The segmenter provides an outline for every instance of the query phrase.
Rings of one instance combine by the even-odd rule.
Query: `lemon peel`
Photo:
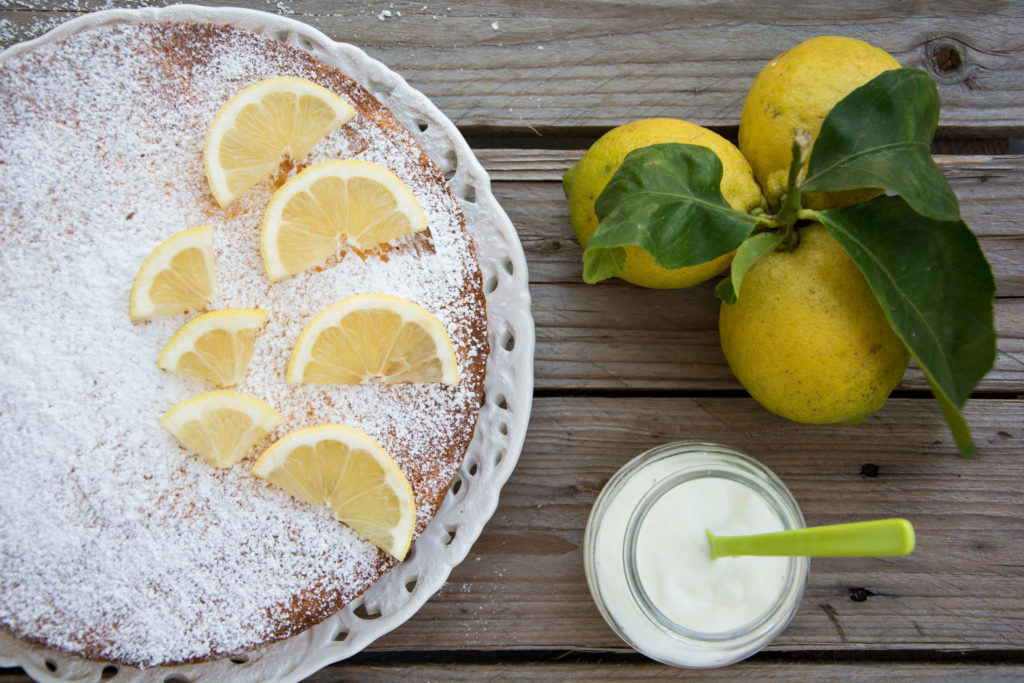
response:
[[[600,222],[593,205],[630,150],[654,144],[674,142],[701,145],[710,149],[719,157],[723,167],[721,186],[722,195],[733,209],[746,214],[764,201],[749,164],[736,147],[713,131],[683,120],[667,118],[651,118],[631,122],[605,133],[563,177],[563,187],[569,202],[570,219],[579,242],[584,248]],[[664,289],[690,286],[706,280],[722,272],[731,262],[733,253],[726,254],[706,263],[677,269],[666,269],[660,266],[648,252],[636,246],[625,246],[626,258],[620,277],[629,282],[646,287]]]
[[[910,357],[902,341],[891,328],[878,301],[852,259],[819,223],[798,230],[799,242],[793,251],[774,251],[753,264],[744,277],[741,296],[735,304],[721,303],[719,321],[721,347],[732,372],[753,398],[770,411],[794,421],[810,423],[855,423],[882,406],[903,375]]]
[[[787,177],[792,157],[792,142],[797,133],[806,131],[813,143],[827,114],[840,100],[884,71],[901,67],[899,62],[885,51],[859,39],[834,36],[819,36],[805,41],[784,52],[766,65],[754,80],[744,102],[738,135],[738,148],[748,160],[770,206],[777,208],[788,187]],[[805,193],[804,206],[813,209],[839,207],[866,200],[878,193],[874,189],[836,192]]]

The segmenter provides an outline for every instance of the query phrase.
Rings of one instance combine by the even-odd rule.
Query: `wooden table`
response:
[[[537,335],[535,399],[531,425],[517,469],[504,489],[500,507],[468,557],[418,615],[357,657],[319,672],[312,681],[522,678],[908,678],[1021,679],[1024,673],[1024,210],[1024,2],[849,3],[723,2],[666,3],[419,0],[339,3],[307,0],[249,0],[249,7],[295,16],[338,40],[354,42],[407,78],[459,125],[491,174],[494,192],[516,226],[527,256]],[[689,119],[734,138],[745,91],[766,61],[801,40],[822,33],[865,38],[891,52],[903,65],[927,69],[938,83],[944,106],[934,150],[995,270],[999,359],[965,409],[981,453],[971,461],[961,460],[921,372],[912,368],[885,407],[858,426],[806,426],[776,418],[754,403],[732,377],[719,348],[713,283],[677,291],[647,291],[615,281],[585,286],[560,177],[602,131],[634,119],[658,115]],[[905,515],[917,528],[918,548],[909,558],[815,560],[801,608],[789,628],[767,650],[736,666],[709,672],[684,672],[654,663],[628,649],[605,624],[589,596],[580,555],[584,524],[599,489],[621,464],[651,446],[680,438],[726,443],[758,457],[788,483],[811,525]],[[7,0],[0,10],[0,47],[34,36],[88,9],[165,3],[76,0]],[[1,670],[0,682],[26,680],[21,670]]]

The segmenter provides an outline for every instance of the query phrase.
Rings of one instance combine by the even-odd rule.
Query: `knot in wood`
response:
[[[962,61],[958,52],[953,46],[945,46],[936,53],[935,57],[938,68],[944,72],[954,71],[960,67]]]
[[[959,40],[947,37],[930,40],[926,45],[926,60],[932,73],[941,81],[948,83],[963,81],[967,76],[967,46]]]
[[[874,594],[866,588],[860,587],[855,587],[849,589],[851,601],[862,602],[866,601],[869,596]]]

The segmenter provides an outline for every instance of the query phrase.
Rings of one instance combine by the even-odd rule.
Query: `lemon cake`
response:
[[[184,22],[101,25],[14,55],[0,64],[0,322],[5,342],[0,348],[0,460],[5,468],[0,483],[0,625],[19,638],[96,660],[145,667],[233,656],[296,634],[351,603],[397,562],[334,518],[330,510],[302,502],[249,471],[259,455],[282,436],[316,424],[344,424],[367,434],[387,451],[411,483],[416,506],[415,535],[431,520],[457,473],[479,415],[487,353],[486,315],[480,272],[461,208],[434,162],[386,108],[352,79],[299,50],[264,36],[229,27]],[[172,406],[214,388],[204,381],[158,368],[160,349],[201,310],[133,321],[128,313],[133,280],[149,253],[177,232],[212,225],[216,288],[207,310],[256,309],[268,312],[243,379],[231,388],[263,402],[284,419],[238,463],[218,469],[180,445],[158,421]],[[367,161],[389,170],[411,191],[427,218],[427,229],[362,251],[346,243],[323,264],[271,282],[259,245],[264,213],[275,190],[309,166],[336,158]],[[306,324],[341,299],[366,292],[394,296],[416,303],[442,323],[456,353],[458,383],[320,385],[285,381],[290,354]],[[218,111],[241,89],[280,75],[310,80],[346,100],[355,117],[222,209],[210,191],[202,159],[206,133]]]

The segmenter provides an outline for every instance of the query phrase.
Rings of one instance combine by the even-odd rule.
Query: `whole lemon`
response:
[[[777,207],[787,188],[795,131],[807,131],[815,140],[827,114],[840,100],[884,71],[900,68],[898,61],[886,52],[863,41],[847,37],[821,36],[804,41],[772,60],[756,77],[744,102],[738,136],[739,148],[749,161],[771,207]],[[804,202],[809,208],[820,209],[843,206],[865,200],[878,193],[874,189],[827,193],[805,193]]]
[[[854,424],[882,406],[903,375],[908,363],[908,352],[899,337],[894,333],[863,275],[844,250],[819,223],[798,230],[799,244],[792,252],[775,251],[753,265],[743,279],[737,303],[721,305],[719,323],[721,345],[732,372],[755,400],[772,412],[797,422]]]
[[[710,130],[686,121],[668,118],[653,118],[635,121],[616,128],[603,135],[563,177],[563,188],[568,199],[570,218],[579,243],[585,247],[599,223],[594,206],[596,200],[621,164],[627,153],[635,149],[661,143],[685,143],[705,146],[717,154],[724,168],[720,188],[723,196],[733,209],[745,213],[761,205],[764,201],[749,164],[737,148],[727,140]],[[664,289],[686,287],[706,280],[722,272],[731,262],[732,254],[727,254],[706,263],[677,269],[664,269],[646,250],[633,246],[625,246],[626,257],[621,279],[644,287]]]

